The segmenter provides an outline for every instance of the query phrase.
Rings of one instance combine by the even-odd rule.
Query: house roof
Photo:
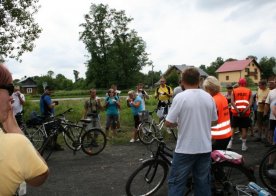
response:
[[[182,72],[184,70],[191,67],[195,67],[191,65],[181,64],[183,65],[169,65],[169,67],[165,73],[163,74],[166,75],[168,71],[174,67],[180,71]],[[208,77],[208,74],[204,71],[201,69],[197,67],[194,68],[197,68],[200,74],[200,76],[207,77]]]
[[[36,87],[37,85],[35,81],[31,78],[30,77],[26,77],[24,78],[17,83],[21,84],[22,87]]]
[[[222,65],[215,71],[218,73],[223,72],[240,71],[245,69],[247,65],[253,61],[253,59],[248,59],[246,60],[242,60],[228,61],[226,62]]]

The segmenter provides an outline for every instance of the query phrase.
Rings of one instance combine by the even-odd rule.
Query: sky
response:
[[[130,27],[138,32],[138,34],[146,43],[146,52],[149,53],[149,58],[154,64],[153,70],[165,72],[169,65],[179,65],[184,64],[198,67],[202,64],[208,66],[220,56],[224,59],[233,58],[241,60],[246,58],[249,55],[254,55],[259,59],[265,56],[269,57],[276,56],[276,0],[270,0],[151,0],[81,0],[77,1],[69,0],[39,0],[41,7],[35,16],[35,20],[43,30],[39,37],[35,42],[35,47],[33,51],[22,55],[22,63],[9,59],[5,61],[13,75],[13,79],[20,79],[25,76],[29,77],[46,75],[49,70],[53,71],[55,75],[61,74],[70,79],[74,79],[73,70],[78,70],[80,73],[80,77],[85,77],[86,68],[85,64],[88,60],[87,53],[85,46],[79,39],[79,33],[83,30],[79,25],[84,22],[84,15],[88,13],[90,8],[91,3],[100,4],[98,3],[108,4],[110,8],[114,8],[117,10],[125,10],[126,15],[133,18]],[[153,67],[145,66],[142,71],[146,73]]]

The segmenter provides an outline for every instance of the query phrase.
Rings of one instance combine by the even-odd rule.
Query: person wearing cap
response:
[[[238,83],[239,85],[237,88],[233,89],[231,97],[232,113],[233,116],[232,121],[232,133],[237,126],[242,132],[242,151],[245,151],[249,148],[246,146],[247,132],[248,128],[251,126],[250,115],[250,110],[252,103],[252,93],[250,89],[246,87],[246,79],[241,77]],[[227,148],[232,148],[232,138],[229,143]]]
[[[51,96],[51,95],[53,88],[49,86],[46,86],[44,90],[44,92],[40,98],[40,111],[42,116],[46,121],[50,117],[54,115],[54,108],[58,105],[58,101],[52,101]],[[53,149],[58,151],[60,150],[64,150],[57,142],[57,137],[56,135],[54,139],[55,143]]]
[[[4,65],[0,63],[0,125],[1,123],[0,130],[0,196],[7,196],[16,195],[16,191],[21,183],[25,181],[28,185],[35,186],[39,186],[44,183],[47,178],[49,174],[48,166],[44,160],[37,151],[29,140],[24,135],[17,123],[15,118],[13,114],[12,103],[12,95],[14,91],[13,80],[10,72]]]
[[[23,125],[22,124],[22,118],[23,106],[25,102],[25,98],[24,94],[20,92],[20,86],[15,86],[14,89],[14,91],[12,95],[13,99],[12,108],[13,106],[13,113],[19,126]]]
[[[226,150],[228,144],[231,138],[232,134],[230,120],[230,116],[228,106],[228,102],[225,96],[222,95],[220,91],[221,87],[219,81],[213,76],[209,76],[204,80],[203,85],[203,89],[210,94],[213,98],[215,102],[217,111],[218,118],[217,125],[211,127],[211,133],[213,142],[212,147],[213,150]]]

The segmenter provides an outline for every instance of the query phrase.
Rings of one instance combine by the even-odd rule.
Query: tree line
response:
[[[138,32],[130,28],[130,24],[133,18],[126,16],[125,11],[121,10],[111,9],[108,5],[92,3],[89,11],[84,17],[84,22],[79,25],[82,29],[78,38],[84,43],[89,55],[86,63],[87,69],[85,74],[86,78],[79,78],[79,72],[73,69],[74,81],[70,80],[60,73],[55,73],[50,70],[43,76],[34,76],[33,78],[37,83],[39,88],[42,89],[42,84],[46,82],[54,87],[58,90],[86,89],[95,87],[102,89],[107,89],[113,84],[117,84],[119,89],[127,89],[135,87],[136,83],[143,82],[148,88],[158,81],[161,75],[161,71],[150,71],[146,74],[141,72],[142,68],[146,66],[153,66],[153,62],[149,59],[146,50],[146,43],[138,34]],[[20,58],[24,52],[31,52],[34,46],[34,42],[39,36],[42,30],[36,22],[34,16],[39,10],[38,0],[28,1],[14,1],[0,1],[0,56],[7,58],[13,58],[20,61]],[[263,57],[258,61],[257,56],[249,55],[248,57],[253,58],[257,61],[261,69],[261,77],[266,79],[274,75],[273,69],[276,65],[275,57]],[[217,57],[215,61],[211,62],[209,66],[201,65],[199,67],[210,75],[217,76],[216,71],[225,61],[237,60],[233,58],[229,58],[225,60],[221,57]],[[167,83],[173,87],[178,86],[179,74],[173,73],[167,77]]]

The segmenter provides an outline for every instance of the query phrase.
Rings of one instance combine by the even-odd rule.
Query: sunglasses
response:
[[[0,85],[0,89],[4,89],[8,91],[9,96],[11,96],[13,94],[14,90],[14,85],[12,84],[7,84],[5,85]]]

